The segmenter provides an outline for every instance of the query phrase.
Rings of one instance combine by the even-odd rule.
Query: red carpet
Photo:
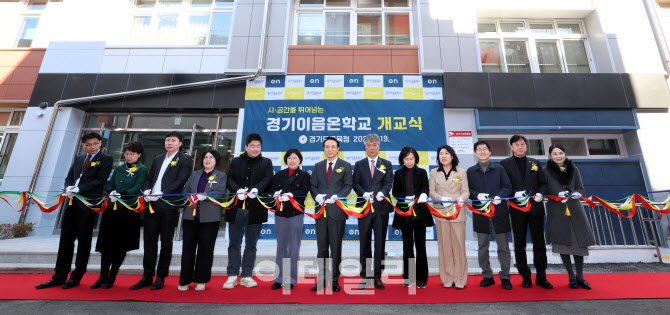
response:
[[[216,303],[294,303],[317,304],[390,304],[423,303],[486,302],[576,300],[663,298],[670,298],[670,273],[616,273],[614,274],[587,274],[586,278],[594,290],[569,289],[566,274],[549,275],[548,279],[556,287],[552,290],[546,290],[536,286],[530,289],[521,288],[521,276],[513,275],[512,282],[515,289],[508,291],[502,288],[497,277],[495,286],[487,288],[478,287],[482,276],[470,276],[465,290],[447,289],[442,287],[438,276],[430,277],[427,289],[416,289],[415,295],[400,284],[387,283],[400,280],[394,277],[387,281],[386,290],[355,290],[359,282],[357,278],[341,278],[342,292],[319,295],[310,291],[314,279],[308,279],[311,283],[301,284],[285,295],[279,290],[270,290],[271,281],[259,281],[259,287],[249,288],[238,286],[231,290],[222,290],[225,277],[215,277],[208,283],[205,291],[177,291],[178,277],[167,277],[165,289],[150,292],[149,288],[130,292],[129,287],[140,279],[140,276],[119,276],[114,288],[92,290],[88,287],[96,280],[98,275],[86,275],[78,287],[66,291],[59,287],[38,290],[33,287],[49,279],[51,275],[39,274],[0,274],[0,299],[11,300],[103,300],[107,301],[128,300],[159,302]]]

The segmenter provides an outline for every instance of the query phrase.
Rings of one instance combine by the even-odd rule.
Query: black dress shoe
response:
[[[272,284],[271,287],[272,290],[276,290],[281,288],[283,286],[281,285],[283,284],[279,283],[276,282]]]
[[[142,288],[151,286],[153,283],[153,278],[147,278],[143,277],[139,282],[134,285],[130,287],[130,290],[137,290],[142,289]]]
[[[572,289],[577,289],[579,286],[576,280],[574,279],[570,279],[569,282],[569,287]]]
[[[106,283],[101,287],[104,289],[108,289],[112,288],[114,284],[112,283],[108,283],[110,282]]]
[[[104,280],[100,279],[98,279],[94,284],[90,286],[90,289],[97,289],[102,287],[104,283]]]
[[[585,280],[577,280],[577,284],[583,288],[589,290],[591,290],[592,289],[589,283],[584,279]]]
[[[360,290],[368,289],[368,288],[372,286],[372,279],[364,278],[363,278],[357,289]]]
[[[502,287],[506,290],[512,290],[513,288],[513,287],[509,279],[501,279],[501,283]]]
[[[529,277],[523,277],[522,283],[522,287],[525,288],[532,288],[532,283],[530,275]]]
[[[46,282],[35,286],[36,289],[44,289],[53,287],[58,286],[60,286],[64,284],[64,282],[56,281],[52,278],[53,279],[50,279]]]
[[[157,278],[153,285],[151,286],[151,290],[158,290],[163,288],[164,286],[164,278]]]
[[[537,278],[536,280],[536,284],[545,289],[553,289],[553,285],[552,284],[548,282],[546,278]]]
[[[495,282],[493,278],[483,278],[483,279],[480,283],[480,287],[488,287],[495,284]]]
[[[333,292],[340,292],[341,288],[338,282],[336,281],[335,280],[332,284],[332,288]]]
[[[385,288],[384,284],[383,283],[380,278],[375,278],[374,281],[375,288],[380,290],[384,290]]]
[[[64,289],[70,289],[76,287],[80,284],[80,281],[77,281],[70,279],[61,287]]]

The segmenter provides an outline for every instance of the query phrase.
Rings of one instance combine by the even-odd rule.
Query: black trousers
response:
[[[542,278],[546,277],[547,262],[545,236],[544,229],[544,217],[524,213],[519,215],[514,214],[510,215],[513,232],[513,238],[516,266],[519,272],[522,277],[531,277],[531,271],[527,263],[526,247],[527,241],[527,231],[529,227],[533,246],[533,262],[536,269],[537,277]]]
[[[64,211],[62,219],[60,240],[55,269],[55,273],[53,277],[54,281],[63,282],[67,280],[67,276],[71,269],[72,259],[74,255],[74,241],[78,240],[75,268],[69,278],[75,281],[80,281],[86,271],[91,249],[92,237],[92,231],[95,223],[96,213],[91,210],[76,199],[74,198],[72,206],[68,206]]]
[[[211,271],[213,262],[215,245],[220,222],[211,222],[201,223],[197,220],[183,220],[183,241],[181,267],[179,285],[188,285],[192,283],[206,283],[210,281],[211,277]]]
[[[358,224],[360,243],[361,278],[380,278],[382,274],[384,267],[382,263],[385,257],[385,245],[387,232],[388,228],[389,214],[374,213],[368,215],[361,219],[358,219]],[[367,259],[373,258],[371,245],[373,230],[374,232],[374,274],[371,266],[367,265]]]
[[[150,202],[154,211],[153,215],[150,211],[145,211],[144,222],[144,257],[143,261],[144,273],[144,278],[151,278],[155,275],[159,278],[164,278],[168,276],[169,268],[172,255],[174,231],[177,220],[178,208],[173,207],[162,201]],[[158,242],[159,236],[161,242],[160,255],[160,259],[158,259]],[[158,264],[156,269],[157,259]]]
[[[419,284],[426,284],[428,279],[428,266],[426,250],[426,227],[422,225],[418,220],[410,220],[409,226],[401,230],[403,239],[403,278]],[[416,279],[413,279],[410,270],[410,260],[415,257],[414,248],[416,248],[416,262],[415,267],[416,275]]]
[[[317,246],[317,262],[319,271],[318,278],[319,281],[326,281],[328,273],[332,272],[332,282],[338,282],[340,274],[339,268],[341,260],[342,248],[342,242],[344,235],[346,220],[334,220],[322,217],[316,220]],[[332,267],[326,262],[326,258],[332,258]]]

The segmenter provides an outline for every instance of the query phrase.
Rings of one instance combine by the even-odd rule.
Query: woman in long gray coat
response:
[[[225,193],[227,176],[215,168],[220,163],[220,154],[214,150],[208,150],[202,157],[203,170],[194,171],[187,181],[183,190],[185,194],[197,194],[197,200],[195,204],[183,209],[183,240],[181,270],[178,291],[185,291],[189,289],[189,285],[196,282],[196,291],[201,291],[205,289],[205,283],[210,281],[214,250],[220,222],[222,217],[222,207],[209,201],[204,193],[213,194],[209,196],[216,198],[217,195],[211,193]]]
[[[573,162],[567,158],[564,148],[559,145],[552,145],[549,149],[550,159],[543,170],[548,182],[547,194],[566,198],[560,201],[554,201],[550,199],[547,203],[547,227],[548,239],[551,244],[553,253],[559,253],[569,276],[569,287],[575,289],[580,286],[585,289],[591,289],[590,285],[583,277],[584,256],[588,256],[588,246],[595,245],[594,235],[586,216],[585,210],[580,202],[584,189],[579,171]],[[575,258],[576,276],[573,272],[570,254]]]

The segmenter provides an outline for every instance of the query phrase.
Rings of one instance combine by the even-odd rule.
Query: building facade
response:
[[[651,0],[490,1],[422,0],[266,0],[223,0],[72,0],[50,1],[17,0],[0,2],[0,50],[12,52],[27,50],[44,53],[36,68],[31,95],[24,100],[25,115],[15,129],[16,138],[0,190],[28,190],[54,104],[62,100],[254,74],[262,64],[261,75],[276,78],[322,76],[326,79],[362,75],[437,77],[441,79],[445,143],[457,143],[457,135],[469,135],[471,141],[486,139],[491,143],[494,161],[511,155],[507,142],[511,135],[518,132],[529,137],[529,155],[546,161],[550,144],[562,144],[581,169],[588,194],[625,194],[669,189],[665,149],[659,141],[669,120],[670,95],[667,80],[668,68],[662,41],[665,36],[655,19],[664,12]],[[204,86],[74,103],[59,108],[35,187],[35,193],[51,195],[62,189],[68,166],[79,149],[78,138],[82,132],[95,130],[104,133],[103,147],[120,164],[122,144],[131,140],[142,140],[150,157],[161,152],[164,132],[171,129],[186,133],[185,147],[192,155],[211,147],[221,151],[225,166],[239,150],[243,129],[246,80]],[[50,234],[58,231],[58,212],[46,214],[31,206],[25,220],[38,223],[37,234]],[[0,223],[16,222],[21,215],[1,207]],[[614,244],[618,232],[603,224],[604,244]],[[0,71],[0,85],[14,92],[13,81]],[[474,154],[461,154],[461,167],[475,164]],[[642,232],[644,224],[640,221],[625,229]],[[22,112],[20,104],[13,102],[10,112]],[[656,229],[668,236],[666,221]]]

